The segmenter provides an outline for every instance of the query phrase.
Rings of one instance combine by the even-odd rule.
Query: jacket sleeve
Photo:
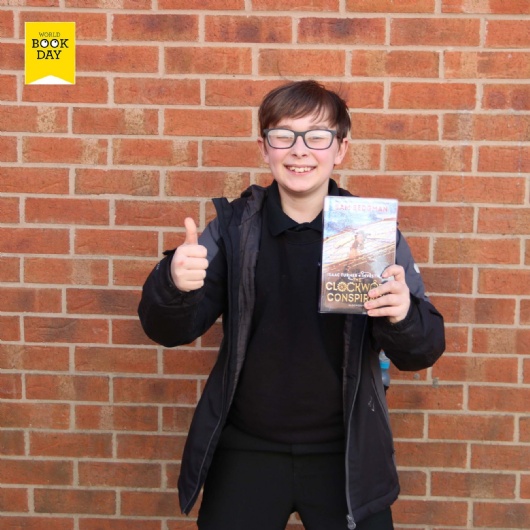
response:
[[[217,219],[210,223],[199,238],[199,243],[207,248],[208,267],[204,286],[195,291],[181,292],[172,281],[170,267],[175,250],[164,252],[165,256],[155,267],[148,277],[144,285],[138,311],[141,324],[147,336],[154,341],[167,347],[190,343],[209,329],[224,310],[226,298],[226,263],[223,252],[219,245],[218,223]]]
[[[417,266],[414,262],[409,246],[398,230],[396,253],[396,263],[404,267],[407,284],[410,290],[411,300],[409,311],[405,319],[393,325],[387,318],[372,318],[372,335],[378,349],[382,349],[399,370],[413,371],[431,367],[442,354],[445,348],[445,335],[443,318],[426,296],[423,282]]]

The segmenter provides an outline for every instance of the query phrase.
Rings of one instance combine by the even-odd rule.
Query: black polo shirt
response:
[[[244,365],[228,421],[238,430],[260,439],[285,444],[323,444],[342,440],[344,436],[342,396],[342,376],[344,315],[317,312],[319,304],[322,243],[322,212],[310,223],[298,223],[290,218],[282,211],[278,188],[275,181],[269,189],[264,207],[261,240],[256,273],[256,302],[253,317],[251,336]],[[335,181],[330,181],[330,194],[339,194]]]

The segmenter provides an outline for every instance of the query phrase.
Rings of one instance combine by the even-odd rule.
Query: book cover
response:
[[[326,196],[324,204],[323,217],[323,241],[320,312],[357,313],[365,313],[364,304],[368,299],[368,291],[384,282],[381,275],[388,266],[395,263],[395,256],[398,200],[390,199]]]

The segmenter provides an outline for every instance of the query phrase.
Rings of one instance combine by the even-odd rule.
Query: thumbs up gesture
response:
[[[184,222],[186,232],[185,241],[176,250],[171,263],[171,273],[173,281],[179,290],[186,292],[198,289],[204,285],[204,281],[208,264],[206,247],[198,244],[198,237],[196,223],[190,218],[186,218]]]

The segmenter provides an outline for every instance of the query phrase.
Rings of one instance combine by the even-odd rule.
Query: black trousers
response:
[[[203,500],[199,511],[198,526],[200,530],[284,530],[291,514],[297,511],[306,530],[347,530],[345,484],[344,457],[343,453],[299,455],[261,451],[250,451],[220,448],[216,452],[204,489]],[[356,530],[392,530],[393,526],[390,508],[358,523]]]

